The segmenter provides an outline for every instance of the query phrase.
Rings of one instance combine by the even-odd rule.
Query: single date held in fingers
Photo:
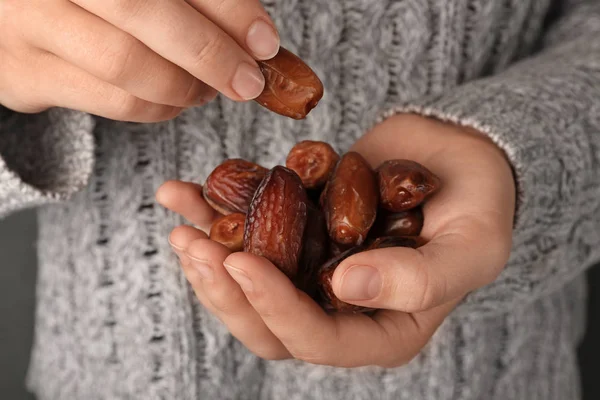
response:
[[[295,119],[304,119],[312,109],[316,107],[324,94],[324,90],[322,82],[312,69],[297,56],[281,46],[278,53],[273,59],[257,62],[265,79],[265,88],[255,101],[275,113]]]
[[[228,215],[217,220],[211,230],[211,239],[222,243],[234,251],[243,251],[264,257],[275,265],[301,290],[307,293],[327,311],[368,313],[374,310],[345,303],[335,297],[331,284],[333,274],[338,265],[349,256],[362,252],[389,247],[418,248],[426,243],[420,236],[424,221],[422,206],[440,187],[441,180],[425,167],[411,160],[388,160],[374,170],[359,153],[349,152],[340,157],[328,143],[306,140],[293,147],[287,158],[286,166],[276,166],[269,170],[246,160],[234,159],[225,161],[210,174],[204,186],[204,195],[208,203],[219,212]]]

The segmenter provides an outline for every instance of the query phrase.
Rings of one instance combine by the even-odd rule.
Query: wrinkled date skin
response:
[[[298,272],[303,247],[304,235],[307,223],[308,213],[307,207],[308,203],[306,192],[298,175],[285,167],[277,166],[269,171],[259,186],[250,205],[246,219],[244,237],[244,251],[253,254],[264,257],[270,261],[283,272],[294,282]]]
[[[328,183],[322,196],[322,206],[326,220],[330,238],[339,244],[348,246],[359,245],[363,243],[376,218],[378,203],[378,191],[375,175],[366,161],[361,155],[355,152],[348,152],[339,161]]]
[[[273,59],[257,62],[266,80],[264,91],[254,100],[259,104],[275,113],[295,119],[304,119],[312,109],[316,106],[323,96],[324,90],[322,82],[312,69],[297,56],[281,46],[278,53]]]
[[[246,215],[241,213],[234,213],[218,218],[211,227],[209,238],[226,246],[233,252],[239,252],[243,250],[243,244],[244,230]]]
[[[398,213],[383,212],[380,210],[378,214],[377,219],[370,233],[370,236],[378,237],[389,236],[419,236],[422,230],[424,222],[424,216],[421,207],[417,207],[413,209]]]
[[[420,238],[410,237],[381,237],[360,246],[356,246],[344,252],[330,260],[321,267],[319,272],[318,279],[321,306],[327,311],[345,312],[354,313],[371,313],[376,309],[359,306],[347,303],[340,300],[334,294],[332,286],[332,280],[335,270],[343,260],[355,254],[366,251],[394,247],[403,247],[416,248],[421,246],[424,242]]]
[[[294,146],[287,157],[286,166],[296,172],[300,177],[304,185],[307,189],[315,189],[322,188],[328,180],[336,166],[340,158],[333,148],[327,143],[319,141],[310,141],[306,140],[299,143]]]
[[[240,159],[229,159],[214,169],[207,179],[203,187],[203,197],[211,207],[221,214],[226,215],[233,213],[247,213],[251,201],[258,187],[268,171],[266,168],[251,162]]]
[[[329,240],[325,220],[321,211],[317,208],[309,204],[308,209],[308,218],[304,236],[304,243],[300,263],[300,267],[297,278],[297,287],[304,291],[312,297],[315,297],[317,288],[316,281],[316,275],[320,266],[328,259],[329,245]]]
[[[377,170],[377,176],[380,193],[380,202],[382,207],[389,211],[396,212],[400,212],[408,210],[418,206],[429,196],[438,190],[441,184],[440,179],[430,171],[419,163],[408,160],[391,160],[383,163]]]

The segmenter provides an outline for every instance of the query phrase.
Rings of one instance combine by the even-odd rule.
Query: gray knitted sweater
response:
[[[39,205],[40,225],[37,324],[28,384],[41,400],[149,399],[272,400],[314,399],[509,400],[571,400],[580,396],[574,349],[582,333],[585,292],[582,274],[600,255],[600,1],[592,0],[267,0],[263,2],[281,31],[283,44],[306,60],[322,78],[327,92],[319,106],[302,122],[273,115],[252,102],[241,104],[221,98],[202,108],[190,109],[173,121],[149,125],[114,122],[59,108],[39,115],[18,115],[5,109],[0,112],[0,214]],[[184,221],[154,204],[154,192],[161,183],[172,178],[202,182],[214,166],[227,157],[243,157],[270,166],[281,162],[293,143],[308,138],[327,140],[342,152],[379,120],[399,111],[412,111],[472,126],[489,135],[508,154],[517,174],[520,202],[511,260],[496,282],[470,295],[441,327],[420,355],[407,366],[387,370],[378,368],[338,369],[292,361],[266,362],[251,355],[194,298],[166,241],[171,228]]]

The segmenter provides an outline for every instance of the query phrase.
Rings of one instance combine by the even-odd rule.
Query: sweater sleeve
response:
[[[457,311],[491,315],[530,302],[560,287],[583,272],[600,259],[600,1],[568,0],[564,15],[552,25],[544,36],[542,50],[535,55],[519,62],[497,75],[470,82],[442,94],[412,101],[385,112],[380,121],[397,113],[414,113],[474,128],[487,135],[508,155],[515,172],[518,193],[517,212],[513,238],[513,249],[509,263],[495,282],[469,295]]]
[[[90,115],[64,109],[54,109],[38,114],[20,114],[0,106],[0,218],[19,210],[66,200],[86,185],[93,168],[94,154],[93,119]]]

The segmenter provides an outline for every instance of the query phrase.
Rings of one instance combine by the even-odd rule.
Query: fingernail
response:
[[[340,296],[342,300],[360,301],[373,299],[380,293],[382,284],[381,276],[378,270],[372,267],[366,266],[353,266],[348,269],[342,278]]]
[[[197,259],[191,257],[191,265],[194,269],[200,276],[204,280],[209,281],[213,281],[214,273],[207,261],[203,260]]]
[[[258,68],[246,63],[240,63],[232,81],[232,88],[239,96],[246,100],[250,100],[259,96],[264,89],[265,81],[264,77]]]
[[[228,264],[224,264],[224,266],[227,270],[232,278],[238,283],[244,292],[251,292],[253,289],[253,284],[252,282],[245,272]]]
[[[280,43],[280,39],[277,33],[273,27],[262,19],[258,19],[252,24],[247,33],[246,42],[248,47],[257,58],[266,60],[274,57],[279,50]]]

